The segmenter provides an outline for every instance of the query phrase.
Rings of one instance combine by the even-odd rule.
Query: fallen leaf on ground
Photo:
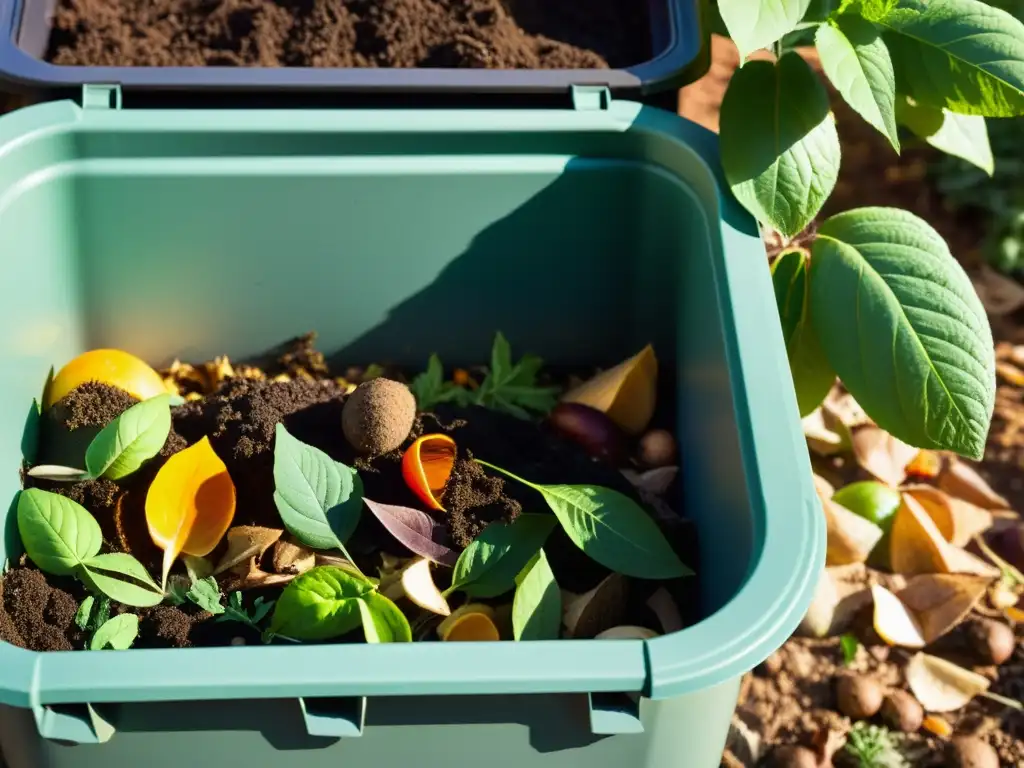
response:
[[[943,462],[941,456],[936,452],[928,450],[920,450],[917,455],[909,462],[905,468],[906,473],[910,478],[931,479],[935,479],[941,471],[943,466]]]
[[[925,574],[914,577],[897,595],[879,586],[872,587],[872,593],[875,605],[874,616],[875,631],[887,644],[911,648],[924,648],[960,624],[985,594],[992,579],[977,576],[958,574]]]
[[[903,493],[901,505],[895,516],[890,535],[890,563],[893,571],[909,576],[921,574],[950,573],[969,573],[982,576],[998,577],[999,571],[978,558],[946,541],[935,523],[918,501],[908,493]]]
[[[1024,386],[1024,371],[1012,364],[1000,361],[996,363],[996,372],[999,377],[1009,384],[1016,387],[1020,387]]]
[[[906,466],[918,455],[919,449],[909,446],[883,430],[874,426],[864,426],[853,432],[852,441],[853,452],[858,464],[866,471],[881,481],[895,487],[900,486],[907,479]]]
[[[983,265],[978,273],[972,276],[971,280],[978,295],[984,307],[990,315],[999,317],[1011,314],[1024,306],[1024,287],[1018,282],[1001,274],[987,265]]]
[[[962,499],[956,498],[937,488],[926,485],[905,486],[902,491],[909,494],[918,502],[933,521],[944,538],[955,546],[964,547],[978,534],[989,529],[994,521],[991,512]]]
[[[256,526],[237,526],[228,530],[226,535],[227,543],[227,549],[214,569],[213,574],[219,574],[247,561],[251,558],[260,559],[269,547],[279,540],[284,531],[278,529],[272,529]]]
[[[316,566],[316,552],[298,543],[282,538],[275,542],[272,554],[272,567],[275,573],[298,575]]]
[[[574,402],[589,406],[604,413],[622,429],[629,434],[638,435],[646,428],[653,414],[656,401],[656,389],[658,370],[658,363],[652,346],[648,345],[636,355],[613,368],[604,371],[566,393],[562,398],[562,402]]]
[[[815,475],[815,483],[826,519],[827,527],[827,547],[826,562],[829,566],[864,562],[883,535],[883,530],[878,526],[844,507],[825,495],[827,483]]]
[[[823,637],[840,635],[850,627],[855,616],[872,602],[871,585],[880,584],[891,590],[901,590],[907,583],[905,578],[896,574],[888,574],[868,568],[862,563],[825,568],[821,574],[811,603],[799,628],[799,633],[806,636]]]
[[[974,697],[988,690],[990,682],[987,678],[940,658],[922,653],[918,653],[910,660],[904,672],[910,689],[925,709],[931,712],[951,712],[966,706]]]
[[[1010,509],[1010,504],[1006,499],[995,492],[973,467],[957,459],[953,458],[948,462],[939,476],[937,481],[939,488],[954,497],[961,499],[984,509],[993,510]]]

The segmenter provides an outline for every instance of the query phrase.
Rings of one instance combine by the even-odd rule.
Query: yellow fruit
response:
[[[77,387],[91,381],[95,381],[119,388],[140,400],[144,400],[166,393],[167,389],[158,373],[140,359],[124,351],[111,349],[99,349],[83,353],[65,365],[50,382],[45,395],[45,407],[49,407],[62,399]]]
[[[493,619],[493,610],[485,604],[469,604],[456,610],[437,627],[438,634],[443,641],[500,641],[500,635]]]

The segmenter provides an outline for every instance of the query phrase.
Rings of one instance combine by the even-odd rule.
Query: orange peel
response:
[[[125,351],[114,349],[96,349],[84,353],[68,362],[53,378],[48,384],[45,395],[45,407],[51,407],[80,385],[93,381],[116,387],[141,400],[165,394],[168,390],[163,380],[157,372],[141,359]]]
[[[402,461],[402,475],[407,485],[423,503],[433,510],[445,511],[439,500],[443,492],[453,469],[456,455],[456,445],[453,439],[443,434],[429,434],[420,437],[405,451]]]
[[[487,604],[469,604],[456,610],[439,625],[437,631],[441,640],[450,642],[497,641],[501,640],[499,631],[495,623],[493,610]]]

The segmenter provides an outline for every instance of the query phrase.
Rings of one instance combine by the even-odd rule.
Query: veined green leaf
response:
[[[811,319],[808,300],[809,286],[807,267],[807,256],[803,251],[794,250],[783,253],[772,265],[772,278],[801,418],[812,412],[824,401],[835,380],[836,376],[821,347]]]
[[[1008,13],[978,0],[904,0],[875,22],[882,26],[896,68],[898,91],[910,96],[918,103],[963,114],[993,117],[1010,117],[1024,114],[1024,25]]]
[[[745,57],[756,50],[770,45],[795,29],[804,16],[812,0],[719,0],[718,5],[719,12],[742,56]]]
[[[513,602],[512,621],[515,640],[536,640],[557,639],[560,633],[562,618],[562,604],[561,593],[545,554],[543,550],[535,554],[528,564],[516,578],[517,586]]]
[[[840,145],[824,86],[799,54],[790,52],[784,55],[778,63],[756,61],[748,63],[733,75],[722,104],[720,138],[722,164],[733,193],[746,208],[762,222],[789,236],[795,236],[816,216],[835,185],[840,165]]]
[[[374,585],[340,568],[329,566],[318,566],[302,574],[289,583],[275,604],[269,631],[271,635],[282,635],[298,640],[324,640],[340,636],[359,627],[362,621],[358,599],[374,591]]]
[[[155,397],[132,406],[103,428],[90,443],[86,452],[86,467],[92,478],[105,477],[114,480],[119,480],[133,473],[162,450],[171,427],[170,394]]]
[[[815,43],[824,72],[849,105],[870,124],[886,136],[896,151],[900,150],[895,113],[895,75],[890,54],[877,27],[859,16],[851,14],[838,15],[832,22],[818,27]]]
[[[369,592],[356,600],[360,614],[367,643],[412,642],[412,633],[410,624],[400,609],[388,598],[376,592]]]
[[[852,13],[856,14],[870,21],[875,21],[883,17],[898,5],[898,0],[842,0],[837,9],[837,14]]]
[[[851,394],[880,427],[909,444],[923,448],[955,451],[974,459],[981,459],[994,407],[995,366],[992,336],[984,309],[963,269],[953,258],[943,240],[926,222],[905,211],[887,208],[864,208],[837,215],[822,224],[812,252],[810,299],[816,329],[829,360]]]
[[[901,97],[896,103],[896,114],[898,122],[929,144],[944,153],[958,157],[983,170],[991,177],[994,172],[994,158],[989,139],[985,118],[980,116],[956,114],[947,110],[916,104],[907,97]]]
[[[117,650],[127,650],[136,639],[139,629],[139,618],[136,614],[124,613],[108,620],[97,629],[90,641],[90,650],[103,650],[108,647]]]
[[[19,492],[17,508],[17,523],[20,536],[27,555],[40,570],[57,576],[74,574],[83,563],[96,555],[102,544],[102,533],[98,522],[84,507],[61,495],[33,488]]]

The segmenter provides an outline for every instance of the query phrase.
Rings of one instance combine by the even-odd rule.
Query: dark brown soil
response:
[[[16,645],[39,651],[76,649],[81,647],[82,632],[74,622],[79,602],[67,589],[84,594],[71,580],[48,577],[31,567],[17,567],[5,574],[0,582],[2,605],[0,612],[0,639]]]
[[[47,59],[61,65],[124,66],[236,66],[537,69],[599,68],[632,66],[652,57],[646,3],[636,0],[588,0],[584,2],[557,2],[553,0],[242,0],[62,0],[55,16]]]

